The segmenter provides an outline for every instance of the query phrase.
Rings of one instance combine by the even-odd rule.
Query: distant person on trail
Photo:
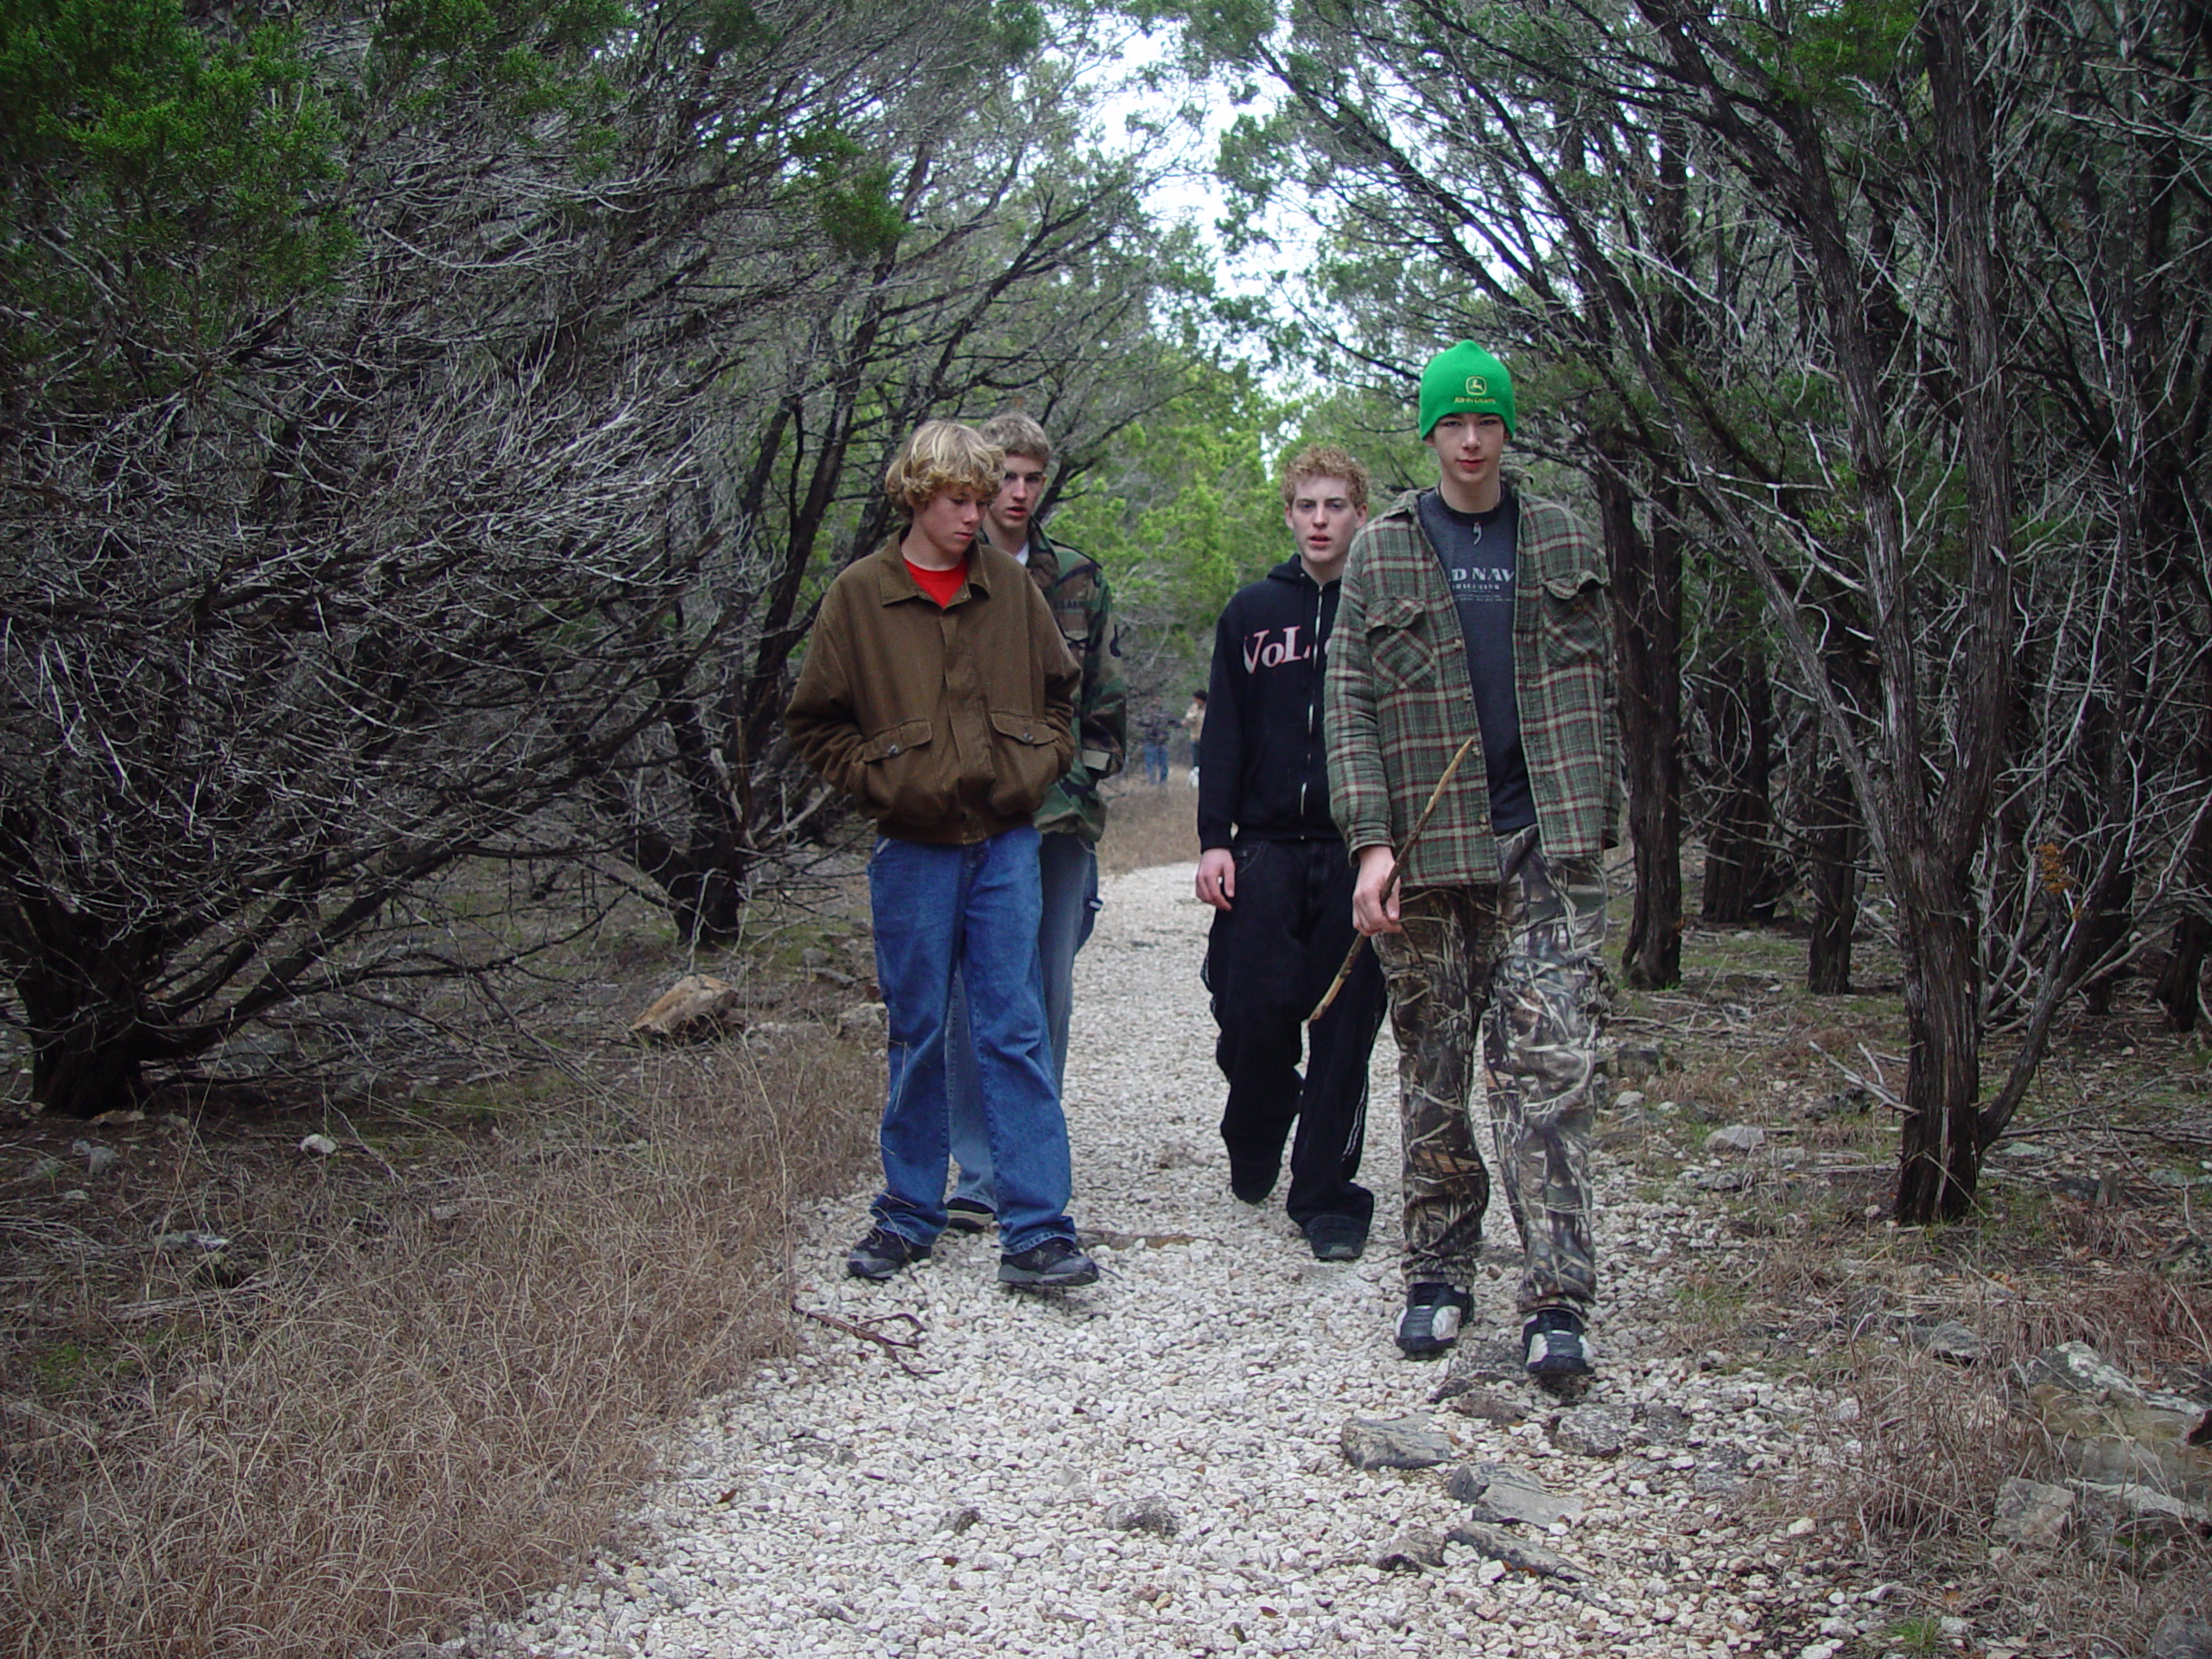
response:
[[[1127,736],[1126,691],[1119,664],[1116,624],[1106,576],[1096,562],[1051,541],[1033,517],[1044,491],[1052,458],[1051,441],[1036,420],[1011,411],[985,423],[981,435],[1004,453],[998,486],[984,511],[982,538],[1020,564],[1046,601],[1082,674],[1075,696],[1076,760],[1049,791],[1036,814],[1041,898],[1039,944],[1056,1097],[1064,1088],[1071,1026],[1074,959],[1090,936],[1100,906],[1096,849],[1107,818],[1097,785],[1123,766]],[[973,1043],[968,1038],[965,998],[955,995],[950,1043],[950,1148],[958,1170],[947,1211],[955,1231],[982,1232],[994,1220],[993,1157],[985,1122]]]
[[[794,746],[814,770],[844,790],[881,832],[868,864],[879,980],[888,1015],[888,1086],[880,1137],[886,1185],[871,1206],[874,1224],[846,1259],[851,1275],[880,1281],[928,1256],[947,1219],[947,1039],[955,973],[960,973],[977,1058],[1000,1224],[1000,1281],[1030,1289],[1058,1289],[1095,1282],[1098,1268],[1080,1249],[1066,1211],[1071,1188],[1069,1146],[1040,986],[1038,809],[1075,756],[1074,701],[1082,678],[1044,597],[1014,560],[975,538],[1000,482],[1001,453],[969,426],[931,420],[906,440],[886,474],[885,490],[909,517],[904,531],[839,575],[824,597],[785,721]]]
[[[1171,724],[1166,710],[1154,703],[1141,726],[1142,750],[1146,783],[1151,785],[1164,785],[1167,780],[1169,771],[1168,748]]]
[[[1420,383],[1419,432],[1437,457],[1438,485],[1403,497],[1369,523],[1350,550],[1326,679],[1327,753],[1334,813],[1357,865],[1353,919],[1381,954],[1401,1060],[1406,1301],[1395,1339],[1408,1357],[1448,1351],[1469,1313],[1489,1183],[1468,1109],[1478,1023],[1498,1173],[1524,1251],[1518,1294],[1526,1370],[1541,1380],[1588,1373],[1586,1323],[1596,1291],[1588,1161],[1605,899],[1602,857],[1616,816],[1618,771],[1606,563],[1592,533],[1561,506],[1523,494],[1500,471],[1516,416],[1512,380],[1495,357],[1465,340],[1432,358]],[[1472,744],[1416,844],[1403,843],[1472,733]]]
[[[1208,707],[1208,693],[1204,690],[1194,691],[1181,722],[1187,734],[1191,747],[1190,784],[1194,788],[1199,786],[1200,744]]]
[[[1287,462],[1280,482],[1296,554],[1233,596],[1217,625],[1199,790],[1198,898],[1215,909],[1205,972],[1220,1033],[1215,1056],[1230,1085],[1221,1126],[1235,1197],[1257,1205],[1271,1193],[1294,1121],[1286,1211],[1319,1261],[1353,1261],[1365,1249],[1375,1199],[1356,1179],[1363,1145],[1370,1054],[1385,1002],[1381,973],[1371,952],[1363,950],[1352,977],[1311,1032],[1303,1078],[1298,1071],[1305,1023],[1352,944],[1352,870],[1330,810],[1321,720],[1325,651],[1337,618],[1340,575],[1354,536],[1367,519],[1368,474],[1362,463],[1335,446],[1309,446]]]

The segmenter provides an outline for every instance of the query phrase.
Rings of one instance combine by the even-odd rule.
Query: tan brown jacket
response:
[[[1081,677],[1047,604],[1016,561],[978,539],[970,554],[968,578],[943,610],[912,581],[894,538],[841,574],[823,599],[785,721],[791,739],[809,765],[849,795],[886,836],[922,842],[967,844],[1030,822],[1046,793],[1074,760],[1073,698]]]

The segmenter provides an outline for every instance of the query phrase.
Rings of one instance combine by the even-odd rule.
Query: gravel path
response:
[[[1357,1264],[1316,1264],[1274,1201],[1250,1209],[1230,1198],[1215,1127],[1221,1090],[1198,971],[1206,925],[1185,865],[1144,870],[1110,883],[1098,931],[1080,959],[1069,1092],[1079,1224],[1107,1272],[1098,1287],[1053,1299],[1019,1295],[995,1284],[993,1243],[947,1236],[931,1262],[880,1287],[842,1277],[842,1251],[865,1228],[866,1191],[825,1207],[804,1251],[800,1304],[851,1322],[909,1313],[921,1325],[916,1376],[872,1343],[806,1320],[797,1360],[763,1370],[757,1389],[707,1402],[670,1452],[669,1478],[639,1513],[636,1554],[534,1604],[526,1619],[479,1636],[476,1650],[531,1656],[1063,1656],[1074,1659],[1243,1653],[1680,1656],[1759,1651],[1827,1659],[1885,1623],[1885,1587],[1837,1583],[1820,1527],[1753,1505],[1761,1478],[1824,1440],[1803,1428],[1838,1413],[1802,1382],[1678,1351],[1668,1316],[1681,1262],[1739,1249],[1706,1203],[1632,1201],[1637,1171],[1600,1151],[1599,1234],[1605,1300],[1593,1333],[1601,1376],[1573,1403],[1535,1392],[1512,1364],[1516,1251],[1502,1205],[1493,1209],[1491,1277],[1452,1367],[1402,1360],[1389,1336],[1399,1297],[1394,1051],[1378,1043],[1365,1179],[1379,1193],[1375,1240]],[[1340,1440],[1349,1422],[1418,1415],[1450,1443],[1440,1467],[1356,1470]],[[1483,1465],[1510,1465],[1577,1515],[1507,1523],[1516,1497]],[[1533,1548],[1572,1574],[1532,1573],[1495,1558]]]

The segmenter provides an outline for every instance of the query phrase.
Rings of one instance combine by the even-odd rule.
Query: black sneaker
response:
[[[1098,1266],[1072,1242],[1055,1235],[1023,1252],[1001,1254],[998,1275],[1001,1282],[1020,1287],[1046,1290],[1073,1288],[1095,1283],[1100,1276]]]
[[[955,1233],[975,1234],[988,1230],[995,1223],[995,1212],[989,1206],[973,1199],[953,1198],[947,1202],[947,1228]]]
[[[1455,1344],[1465,1320],[1472,1312],[1472,1297],[1445,1282],[1420,1282],[1408,1287],[1406,1306],[1398,1321],[1395,1340],[1408,1358],[1429,1358],[1443,1354]]]
[[[927,1244],[918,1244],[885,1226],[876,1225],[849,1253],[846,1266],[850,1276],[877,1281],[887,1280],[902,1268],[929,1257],[932,1248]]]
[[[1523,1331],[1525,1368],[1531,1376],[1541,1377],[1567,1377],[1590,1375],[1592,1369],[1585,1341],[1583,1319],[1568,1309],[1541,1309],[1525,1322]]]
[[[1317,1262],[1338,1262],[1356,1261],[1363,1253],[1369,1229],[1352,1217],[1340,1215],[1325,1214],[1312,1218],[1302,1230]]]

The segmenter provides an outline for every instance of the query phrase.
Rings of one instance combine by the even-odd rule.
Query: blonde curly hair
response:
[[[1001,482],[1003,453],[973,428],[956,421],[939,419],[924,423],[902,445],[887,471],[883,480],[886,493],[911,514],[927,505],[937,495],[952,491],[968,491],[986,503],[995,496]]]
[[[1362,514],[1368,509],[1370,475],[1365,466],[1340,446],[1330,444],[1309,444],[1285,462],[1281,477],[1281,493],[1286,511],[1293,504],[1298,486],[1308,479],[1328,476],[1344,480],[1352,508]]]

